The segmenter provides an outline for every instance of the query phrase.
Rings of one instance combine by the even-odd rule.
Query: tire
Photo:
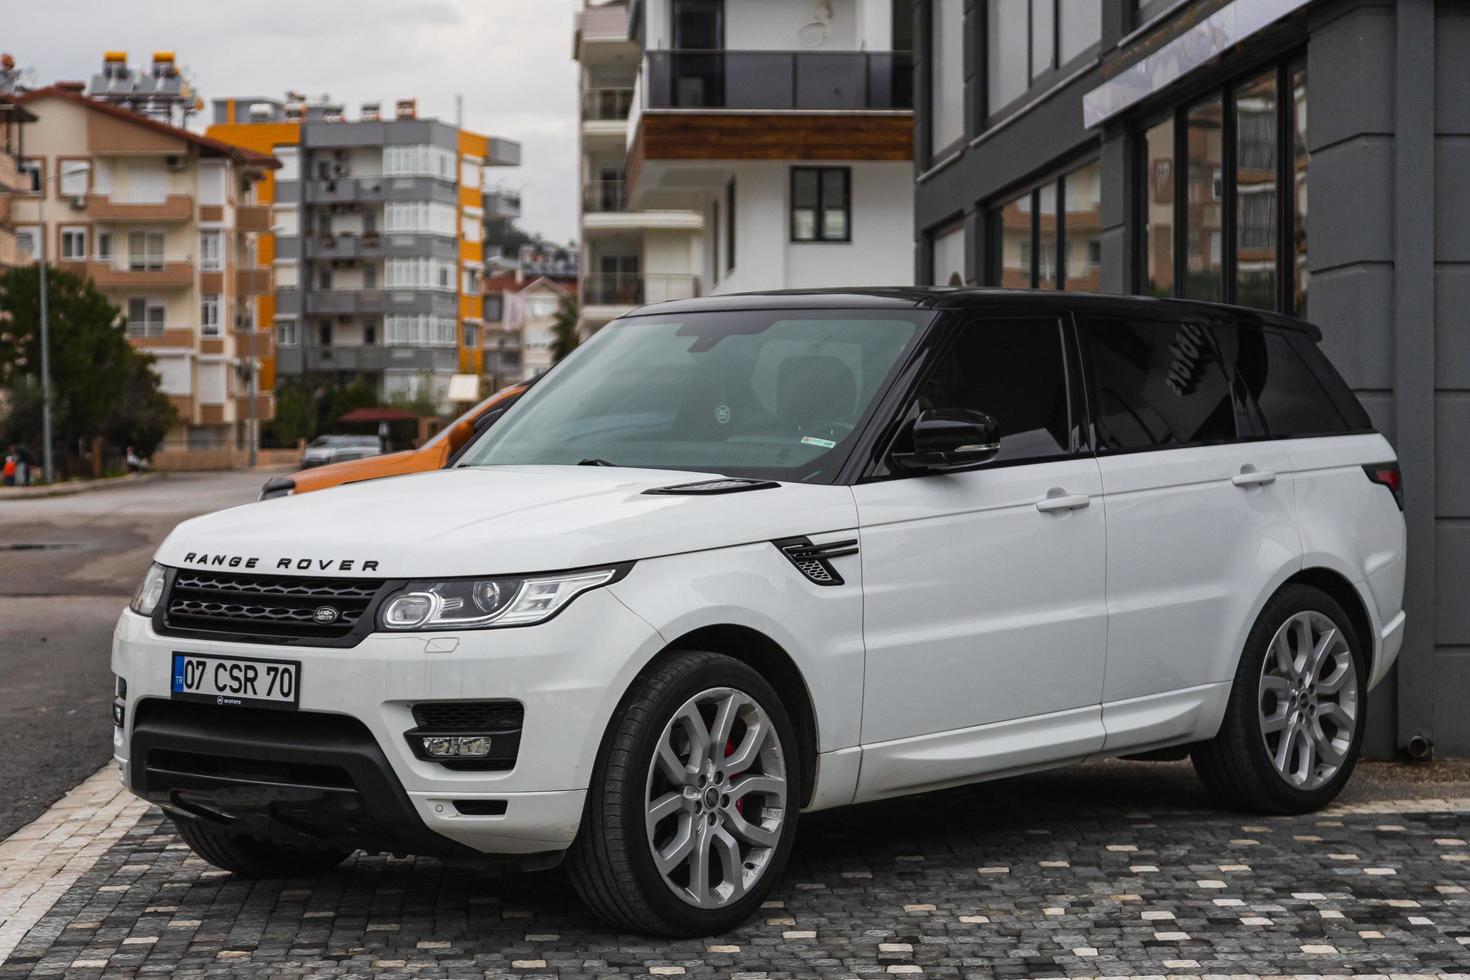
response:
[[[1366,725],[1368,657],[1346,611],[1327,594],[1310,586],[1294,584],[1284,587],[1268,601],[1249,635],[1233,683],[1221,729],[1213,739],[1196,745],[1191,752],[1194,768],[1213,797],[1228,808],[1278,814],[1304,813],[1326,806],[1339,794],[1355,767]]]
[[[739,925],[762,903],[784,870],[795,834],[803,779],[794,728],[775,690],[750,667],[725,655],[679,650],[640,675],[615,713],[599,751],[579,834],[567,854],[569,878],[587,906],[599,917],[635,932],[683,937],[715,935]],[[726,734],[720,757],[710,750],[717,724]],[[661,870],[655,859],[655,847],[670,858]],[[704,889],[694,863],[704,854]],[[688,856],[675,859],[681,842],[689,845]],[[735,718],[728,726],[719,725],[722,716]],[[696,732],[706,740],[698,749]]]
[[[275,843],[234,834],[199,820],[171,818],[177,831],[195,854],[216,867],[246,878],[297,878],[326,872],[337,866],[351,854],[350,850],[324,848],[320,849]]]

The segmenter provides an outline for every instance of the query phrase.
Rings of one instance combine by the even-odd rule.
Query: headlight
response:
[[[552,617],[582,593],[620,579],[631,566],[618,566],[533,576],[413,581],[382,606],[379,618],[380,627],[387,630],[443,630],[522,626],[542,622]]]
[[[294,494],[295,490],[294,478],[280,476],[269,479],[264,485],[257,499],[261,501]]]
[[[136,591],[129,605],[130,610],[144,616],[151,616],[162,596],[165,583],[165,568],[155,563],[149,568],[142,582]]]

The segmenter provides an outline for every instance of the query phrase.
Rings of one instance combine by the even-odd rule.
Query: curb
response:
[[[155,481],[163,478],[164,473],[154,473],[130,474],[125,476],[95,480],[79,480],[48,486],[17,488],[0,488],[0,501],[34,499],[61,496],[67,496],[110,489]]]

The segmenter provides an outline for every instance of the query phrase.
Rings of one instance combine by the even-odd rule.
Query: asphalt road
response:
[[[187,518],[252,500],[267,475],[260,472],[178,475],[140,485],[68,496],[0,502],[0,788],[0,840],[25,824],[109,759],[111,751],[109,648],[113,625],[147,566],[155,547],[175,524]]]

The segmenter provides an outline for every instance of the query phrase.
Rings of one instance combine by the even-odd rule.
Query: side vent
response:
[[[832,559],[857,554],[859,550],[856,539],[832,542],[824,544],[813,544],[807,537],[792,537],[771,542],[803,575],[815,584],[825,586],[836,586],[846,584],[844,579],[831,564]]]
[[[739,478],[720,478],[709,480],[643,490],[644,495],[717,495],[774,488],[781,486],[778,482]]]

